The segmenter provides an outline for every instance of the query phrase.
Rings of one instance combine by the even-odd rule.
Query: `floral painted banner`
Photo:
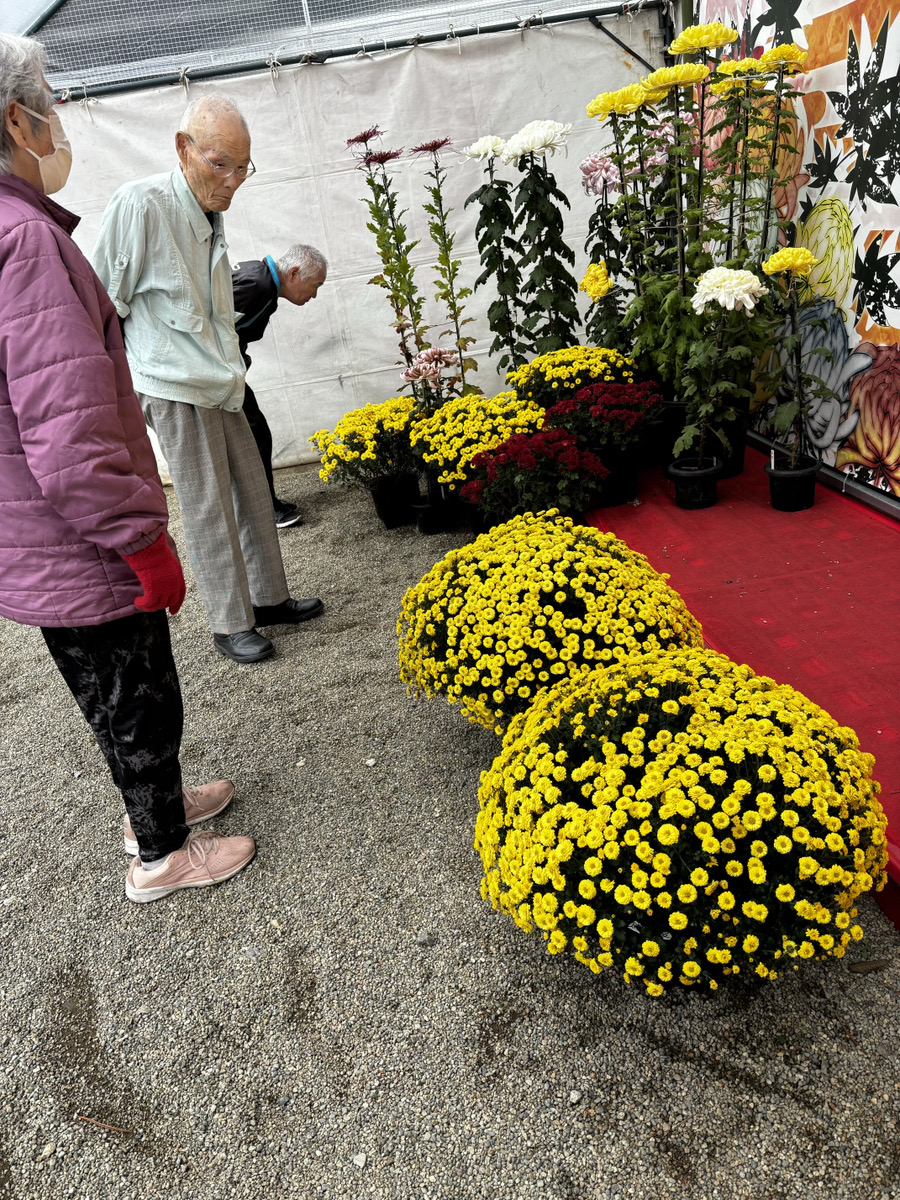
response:
[[[700,22],[720,20],[742,32],[732,55],[760,55],[772,44],[795,42],[809,51],[805,74],[796,83],[802,94],[794,146],[787,152],[794,182],[776,193],[780,217],[793,223],[793,242],[810,249],[821,260],[807,282],[821,301],[805,313],[807,351],[819,345],[830,353],[826,381],[834,396],[820,401],[807,426],[810,439],[824,460],[869,486],[900,497],[900,143],[900,0],[772,0],[700,0],[696,11]]]

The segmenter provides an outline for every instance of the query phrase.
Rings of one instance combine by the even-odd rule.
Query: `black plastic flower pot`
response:
[[[727,451],[723,445],[721,449],[722,462],[720,478],[732,478],[743,473],[745,466],[745,457],[749,419],[749,413],[739,412],[735,420],[721,424],[721,431],[730,443]]]
[[[411,524],[417,519],[413,506],[420,500],[418,477],[414,472],[382,476],[372,482],[369,487],[376,513],[386,528],[391,529]]]
[[[668,465],[667,472],[675,486],[675,502],[678,507],[693,510],[706,508],[715,505],[717,498],[717,481],[720,476],[721,464],[717,458],[705,458],[701,460],[694,458],[682,458]]]
[[[657,407],[656,416],[652,424],[648,424],[641,440],[648,463],[665,467],[674,460],[674,445],[686,425],[687,406],[684,402],[673,400],[664,400]]]
[[[417,528],[420,533],[427,535],[442,533],[457,529],[466,522],[466,515],[461,502],[454,496],[413,504]]]
[[[771,505],[775,510],[785,512],[796,512],[808,509],[814,506],[818,463],[805,457],[792,469],[786,459],[781,459],[776,465],[768,464],[764,468],[769,479]]]

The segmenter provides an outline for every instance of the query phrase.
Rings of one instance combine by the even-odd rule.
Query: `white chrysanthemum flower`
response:
[[[485,135],[462,150],[463,155],[475,160],[483,160],[501,156],[506,144],[502,138],[492,135]]]
[[[765,284],[751,271],[737,270],[721,267],[709,269],[699,276],[692,301],[692,305],[696,313],[700,314],[704,312],[707,304],[713,301],[729,310],[752,310],[755,306],[756,300],[766,292]]]
[[[572,130],[572,125],[548,120],[537,120],[526,125],[507,141],[501,157],[505,163],[514,162],[526,154],[532,154],[538,157],[544,157],[548,153],[553,154],[566,146],[568,137]]]

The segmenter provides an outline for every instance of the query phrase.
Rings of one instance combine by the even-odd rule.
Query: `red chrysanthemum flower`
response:
[[[362,166],[383,165],[400,157],[403,151],[402,148],[397,150],[387,150],[368,152],[362,160]]]
[[[345,144],[349,147],[362,145],[367,146],[370,141],[377,137],[382,136],[378,126],[374,126],[347,140]]]
[[[410,149],[410,154],[414,155],[425,154],[435,154],[450,144],[451,140],[448,136],[444,138],[430,141]]]

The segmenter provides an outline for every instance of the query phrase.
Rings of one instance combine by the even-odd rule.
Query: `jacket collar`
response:
[[[174,194],[188,218],[195,236],[199,242],[208,241],[214,231],[219,234],[223,234],[223,223],[221,214],[217,213],[212,214],[214,219],[214,228],[210,223],[206,214],[200,206],[179,166],[171,173]]]
[[[0,175],[0,190],[20,197],[35,208],[44,212],[70,236],[81,219],[17,175]]]

